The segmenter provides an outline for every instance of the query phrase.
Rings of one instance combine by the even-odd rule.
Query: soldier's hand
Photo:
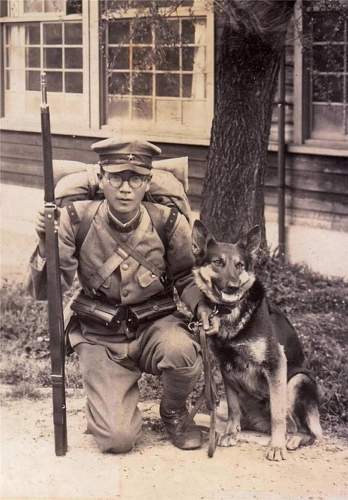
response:
[[[36,232],[39,238],[44,240],[45,238],[45,220],[44,209],[40,209],[36,216],[35,227]]]
[[[35,229],[39,239],[38,248],[39,246],[39,253],[41,257],[45,257],[45,236],[46,232],[45,225],[45,212],[43,207],[42,209],[40,209],[37,215],[35,223]],[[59,224],[60,210],[59,208],[55,209],[57,210],[55,220],[55,224],[57,228]]]
[[[200,301],[197,307],[196,312],[197,319],[202,323],[203,328],[205,331],[206,335],[215,335],[219,332],[220,324],[220,319],[218,315],[213,314],[213,308],[204,301]]]

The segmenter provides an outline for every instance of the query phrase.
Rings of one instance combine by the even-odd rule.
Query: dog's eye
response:
[[[221,258],[214,258],[213,260],[212,258],[212,263],[218,267],[223,267],[225,265],[225,261]]]
[[[246,267],[245,266],[243,262],[237,262],[235,265],[236,269],[238,270],[242,270]]]

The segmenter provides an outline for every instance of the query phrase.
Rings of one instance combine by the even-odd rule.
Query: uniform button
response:
[[[126,234],[122,234],[121,233],[120,238],[122,241],[127,241],[129,236]]]
[[[123,269],[121,270],[128,270],[129,266],[127,263],[123,263],[125,264],[122,264],[121,268]]]
[[[126,289],[125,288],[122,292],[122,296],[125,297],[127,297],[129,293],[130,292]]]

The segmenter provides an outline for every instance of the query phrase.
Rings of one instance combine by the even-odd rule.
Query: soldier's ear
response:
[[[250,254],[254,256],[256,254],[260,247],[261,243],[261,226],[257,225],[255,226],[249,230],[246,236],[246,249]]]
[[[146,187],[145,192],[148,192],[150,190],[150,186],[152,177],[151,174],[148,179],[146,181]]]
[[[215,240],[203,223],[199,220],[195,220],[194,223],[192,233],[192,251],[197,263],[198,263],[204,259],[207,253],[207,249],[209,244],[215,242]]]

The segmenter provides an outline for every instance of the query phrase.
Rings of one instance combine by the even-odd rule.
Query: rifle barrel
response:
[[[46,73],[41,73],[41,93],[42,97],[41,110],[42,143],[43,153],[45,216],[47,266],[46,264],[47,280],[48,320],[50,339],[50,352],[52,373],[51,377],[52,385],[55,450],[57,456],[65,455],[67,448],[66,412],[65,395],[65,350],[64,325],[59,260],[58,233],[56,227],[57,209],[55,203],[51,137],[49,107],[47,103],[47,86]]]
[[[41,124],[42,136],[43,154],[44,176],[44,198],[46,203],[55,203],[53,170],[51,137],[50,116],[49,107],[47,103],[47,83],[46,72],[41,72],[41,96],[42,100],[41,105]]]

